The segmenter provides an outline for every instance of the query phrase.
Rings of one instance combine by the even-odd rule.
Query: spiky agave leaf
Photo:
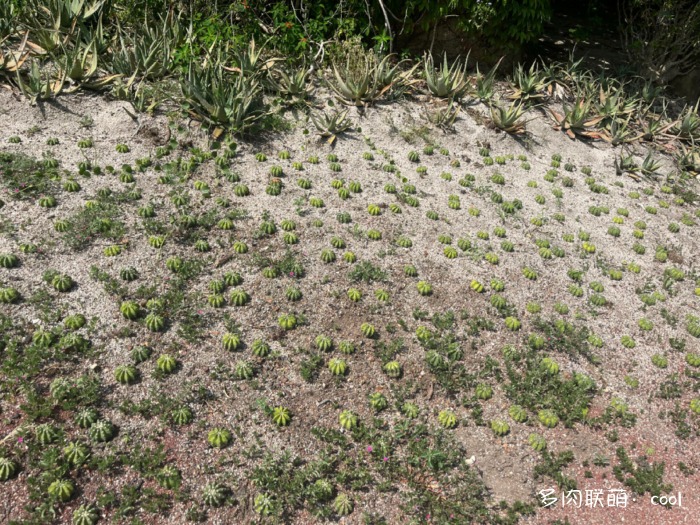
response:
[[[442,65],[437,69],[435,68],[434,61],[432,54],[426,54],[424,61],[425,76],[428,89],[431,94],[440,98],[451,98],[457,100],[461,99],[470,87],[466,71],[469,53],[463,63],[458,59],[453,62],[451,66],[448,65],[447,55],[445,52]]]

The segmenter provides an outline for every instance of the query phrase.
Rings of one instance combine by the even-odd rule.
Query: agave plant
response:
[[[311,115],[311,120],[318,131],[320,136],[327,139],[327,142],[332,145],[335,141],[338,135],[346,131],[351,130],[352,126],[351,121],[347,117],[347,110],[343,111],[336,111],[331,114],[325,113],[325,112],[319,115]]]
[[[598,124],[604,118],[600,116],[594,117],[590,117],[591,107],[591,102],[581,97],[573,106],[564,105],[562,114],[550,109],[550,113],[555,123],[556,128],[565,132],[572,140],[578,136],[591,139],[602,138],[601,132],[593,131],[589,128]]]
[[[695,141],[700,140],[700,115],[697,110],[700,108],[700,98],[695,106],[686,107],[683,111],[680,117],[670,131],[679,138],[683,140],[695,143]]]
[[[498,104],[492,105],[490,109],[491,112],[492,124],[496,127],[510,134],[521,134],[525,132],[525,124],[521,118],[524,111],[522,107],[522,103],[517,102],[513,102],[509,107],[505,107]]]
[[[513,74],[511,81],[513,92],[510,96],[511,100],[519,101],[523,104],[528,105],[532,103],[541,101],[544,97],[544,92],[547,86],[547,82],[543,77],[535,61],[527,72],[521,64],[518,65]]]
[[[329,81],[327,85],[344,101],[359,107],[371,104],[392,88],[396,83],[405,83],[416,67],[405,73],[400,72],[400,68],[404,61],[400,61],[392,67],[390,61],[394,55],[387,55],[380,59],[376,54],[366,54],[352,64],[349,56],[345,65],[339,70],[337,65],[333,64],[334,81]]]
[[[211,124],[224,126],[235,133],[241,133],[252,127],[262,118],[268,114],[262,107],[262,86],[255,76],[248,77],[241,74],[229,75],[220,64],[209,64],[201,67],[191,62],[187,75],[182,82],[182,92],[186,103],[197,117]]]
[[[451,66],[448,64],[447,55],[445,52],[442,65],[436,69],[432,54],[426,54],[424,61],[425,76],[428,89],[431,94],[440,98],[448,98],[459,101],[466,93],[470,87],[466,70],[467,68],[468,54],[463,64],[460,59],[455,60]]]
[[[58,95],[63,91],[66,78],[66,71],[58,71],[56,76],[51,73],[50,68],[40,69],[37,60],[33,60],[29,70],[24,78],[19,69],[16,70],[16,75],[17,85],[24,96],[29,99],[31,104],[34,105],[39,101],[48,100]]]
[[[487,74],[481,73],[477,63],[475,80],[476,84],[476,96],[483,102],[489,104],[495,93],[494,85],[496,72],[502,60],[501,58]]]
[[[313,87],[309,82],[309,76],[311,72],[305,65],[293,70],[275,69],[270,76],[269,82],[273,90],[280,96],[284,98],[292,105],[303,103],[313,94]]]

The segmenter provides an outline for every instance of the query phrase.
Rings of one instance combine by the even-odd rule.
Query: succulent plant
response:
[[[559,365],[552,358],[546,357],[542,359],[541,364],[542,368],[550,375],[555,375],[559,373]]]
[[[528,418],[527,412],[522,406],[518,405],[512,405],[509,409],[509,414],[511,418],[515,421],[520,423],[524,423]]]
[[[346,374],[347,365],[345,361],[341,359],[333,358],[328,362],[328,367],[332,374],[337,376]]]
[[[176,408],[171,412],[170,416],[173,422],[178,425],[185,425],[190,423],[193,419],[193,414],[190,408],[186,406],[183,406]]]
[[[446,410],[441,410],[438,415],[438,420],[439,424],[445,428],[449,429],[454,428],[457,424],[457,420],[456,416],[452,411]]]
[[[145,317],[144,321],[145,325],[150,331],[154,332],[158,332],[162,330],[165,326],[165,320],[162,316],[152,312]]]
[[[348,430],[358,427],[358,419],[357,415],[352,412],[348,410],[343,410],[339,415],[339,422],[342,427]]]
[[[353,252],[349,251],[343,254],[343,258],[346,262],[350,264],[354,263],[357,259],[356,255]]]
[[[321,260],[325,263],[331,263],[335,261],[336,259],[336,255],[334,251],[330,249],[323,249],[321,252]]]
[[[623,335],[620,340],[621,344],[626,348],[631,349],[635,347],[636,343],[633,338],[627,335]]]
[[[366,323],[362,323],[360,328],[363,335],[368,338],[372,338],[375,337],[376,333],[376,328],[372,324],[365,322]]]
[[[302,297],[302,293],[298,288],[294,287],[290,287],[286,289],[285,294],[288,300],[293,301],[297,301],[301,299]]]
[[[64,502],[69,500],[72,496],[74,492],[75,488],[73,484],[70,480],[59,478],[51,483],[48,488],[48,494],[52,499]]]
[[[404,267],[404,274],[408,277],[416,277],[418,274],[417,269],[412,265],[408,265]]]
[[[353,504],[349,497],[345,494],[338,494],[335,499],[333,503],[333,508],[335,512],[338,516],[346,516],[352,513],[353,509]]]
[[[46,196],[40,197],[38,202],[40,207],[48,208],[52,208],[56,206],[57,204],[56,200],[53,196],[50,195]]]
[[[17,256],[13,254],[9,253],[0,254],[0,267],[7,269],[11,269],[19,265],[19,260]]]
[[[361,291],[355,288],[349,288],[347,292],[347,296],[351,301],[355,302],[359,301],[362,297],[362,295]]]
[[[272,414],[272,418],[275,423],[279,426],[287,426],[291,419],[291,415],[290,411],[286,408],[282,406],[278,406],[273,409]]]
[[[242,360],[236,362],[234,366],[234,375],[240,380],[246,380],[251,379],[254,375],[255,371],[252,365],[248,361]]]
[[[690,410],[694,413],[696,414],[700,414],[700,398],[695,398],[690,401],[689,406]]]
[[[179,487],[182,480],[180,471],[175,467],[171,465],[166,465],[160,469],[156,475],[156,479],[161,487],[168,489],[174,489]]]
[[[50,444],[54,442],[58,436],[55,428],[48,423],[43,424],[39,425],[35,428],[35,436],[39,444],[44,445]]]
[[[102,419],[95,422],[89,427],[88,432],[91,440],[98,442],[106,442],[112,439],[114,432],[114,427],[109,421]]]
[[[265,493],[258,493],[254,499],[254,508],[257,513],[263,516],[268,516],[272,515],[275,511],[275,502],[269,494]]]
[[[286,330],[290,330],[296,328],[297,324],[297,319],[295,315],[291,314],[284,314],[278,317],[278,323],[280,327]]]
[[[17,464],[12,460],[3,456],[0,456],[0,482],[6,481],[13,477],[17,471]]]
[[[530,280],[536,280],[538,276],[537,277],[537,272],[532,269],[528,267],[524,267],[526,268],[523,268],[522,272],[525,277],[526,278]]]
[[[57,274],[51,279],[51,284],[56,291],[63,292],[67,292],[71,290],[74,284],[74,282],[71,277],[65,274]]]
[[[653,364],[659,368],[667,368],[668,366],[668,359],[666,356],[659,354],[654,354],[651,358],[652,364]]]
[[[382,289],[378,289],[376,290],[375,291],[375,297],[380,301],[388,301],[389,297],[389,293],[386,290]]]
[[[555,412],[549,409],[543,409],[538,412],[538,418],[540,422],[544,425],[549,428],[553,428],[557,426],[559,419]]]
[[[138,372],[136,368],[132,365],[120,365],[115,369],[114,376],[117,382],[124,384],[129,384],[133,383],[137,380],[138,376]]]
[[[397,378],[401,376],[402,372],[402,367],[398,361],[392,360],[385,363],[383,367],[383,371],[388,375],[386,376],[393,378]]]
[[[207,439],[210,446],[221,449],[227,446],[230,442],[232,438],[230,431],[224,428],[216,427],[208,432]]]
[[[325,335],[318,335],[315,339],[315,344],[317,348],[321,351],[330,351],[333,346],[333,342],[331,338]]]
[[[205,484],[202,490],[202,502],[206,505],[212,507],[218,507],[222,506],[226,499],[228,494],[228,489],[223,484],[215,482]]]
[[[86,408],[81,410],[77,413],[75,417],[75,421],[78,426],[82,428],[88,428],[98,421],[99,417],[97,411],[93,408]]]
[[[521,326],[521,323],[517,318],[510,316],[505,318],[505,323],[506,327],[511,331],[515,331],[519,330]]]
[[[500,420],[493,420],[490,425],[492,430],[496,436],[503,436],[507,435],[510,431],[510,427],[506,421]]]
[[[531,433],[528,438],[528,441],[530,445],[534,450],[539,452],[545,450],[547,444],[545,438],[540,435],[535,433]]]
[[[418,417],[419,411],[419,407],[415,403],[407,401],[403,403],[401,407],[401,411],[405,417],[410,419],[414,419]]]
[[[161,354],[157,360],[156,365],[159,371],[166,373],[172,373],[176,369],[178,364],[176,358],[169,354]]]
[[[140,309],[137,303],[129,300],[130,301],[125,301],[121,303],[120,307],[120,311],[124,318],[131,320],[135,319],[139,316]]]
[[[97,509],[92,505],[88,504],[89,505],[82,505],[73,511],[71,523],[73,525],[94,525],[98,522],[99,518],[99,513]]]
[[[75,466],[82,465],[88,459],[90,452],[89,446],[79,441],[71,441],[63,449],[63,454],[70,465]]]
[[[338,343],[338,348],[341,353],[348,355],[354,353],[355,351],[354,345],[351,342],[347,341],[342,341]]]
[[[419,281],[416,285],[418,291],[420,295],[425,296],[431,295],[432,291],[432,287],[428,282],[424,281]]]

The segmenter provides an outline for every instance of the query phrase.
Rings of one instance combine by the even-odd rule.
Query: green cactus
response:
[[[100,442],[106,442],[112,439],[114,432],[114,427],[109,421],[105,420],[98,420],[90,426],[88,432],[90,437],[93,441]]]
[[[558,374],[559,370],[559,365],[552,359],[548,357],[542,358],[541,364],[542,368],[550,375],[554,375]]]
[[[509,414],[511,418],[515,421],[520,423],[524,423],[528,419],[528,415],[526,411],[522,406],[518,405],[512,405],[509,409]]]
[[[553,428],[557,426],[559,419],[555,412],[549,409],[543,409],[538,412],[538,418],[540,422],[544,425],[549,428]]]
[[[336,255],[334,251],[329,249],[323,249],[321,252],[321,260],[325,263],[331,263],[335,261],[336,259]]]
[[[149,358],[151,354],[151,350],[148,346],[142,345],[137,345],[133,347],[131,353],[131,357],[134,363],[138,364],[145,361]]]
[[[354,302],[359,302],[362,297],[362,292],[356,288],[351,288],[347,290],[347,295],[350,300]]]
[[[168,354],[161,354],[157,360],[156,365],[157,365],[157,369],[163,373],[169,374],[175,371],[178,364],[176,359],[172,355]]]
[[[128,385],[133,383],[137,380],[138,376],[138,372],[136,368],[132,365],[120,365],[115,369],[114,376],[117,382]]]
[[[90,454],[90,450],[88,446],[78,441],[71,441],[63,449],[63,455],[71,466],[79,466],[86,462]]]
[[[331,338],[325,335],[318,335],[315,339],[315,344],[317,348],[321,351],[330,351],[333,346],[333,342]]]
[[[355,351],[354,345],[351,342],[347,341],[342,341],[338,343],[338,348],[341,353],[348,355],[354,353]]]
[[[510,431],[510,427],[506,421],[500,420],[493,420],[490,425],[492,430],[496,436],[500,436],[499,437],[507,435]]]
[[[353,252],[349,251],[343,254],[343,258],[347,263],[352,264],[352,263],[356,262],[357,258],[355,254]]]
[[[291,330],[297,327],[297,319],[295,315],[291,314],[284,314],[278,317],[278,322],[279,326],[285,330]]]
[[[332,374],[338,376],[346,374],[347,365],[345,361],[341,359],[333,358],[328,362],[328,367]]]
[[[388,402],[385,396],[380,392],[375,392],[369,395],[369,402],[371,407],[377,411],[380,411],[386,409],[388,405]]]
[[[9,253],[0,254],[0,267],[7,269],[11,269],[19,265],[19,260],[17,256],[13,254]]]
[[[389,361],[383,365],[383,370],[387,376],[393,378],[397,378],[401,376],[402,372],[402,367],[398,361]]]
[[[254,501],[254,510],[259,514],[263,516],[269,516],[275,513],[276,507],[273,497],[266,493],[260,493],[255,496]]]
[[[146,328],[153,332],[157,332],[162,331],[165,326],[165,319],[161,316],[153,312],[151,312],[145,317],[144,321]]]
[[[406,417],[410,419],[414,419],[418,417],[419,411],[419,407],[414,403],[406,401],[401,407],[401,411],[404,415]]]
[[[65,274],[57,274],[52,278],[51,283],[54,289],[60,292],[67,292],[71,290],[74,284],[74,283],[71,277]]]
[[[140,309],[137,303],[129,300],[130,301],[125,301],[121,303],[120,307],[120,311],[124,318],[131,320],[136,319],[139,315]]]
[[[348,430],[358,427],[358,417],[352,412],[348,410],[343,410],[339,415],[339,422],[342,427]]]
[[[182,480],[180,471],[175,467],[171,465],[166,465],[160,469],[156,475],[156,479],[160,486],[166,489],[175,489],[179,487]]]
[[[510,316],[505,318],[505,323],[506,327],[511,331],[515,331],[519,330],[521,326],[521,323],[517,318]]]
[[[418,272],[414,265],[408,265],[404,267],[404,274],[408,277],[416,277],[418,274]]]
[[[285,292],[285,294],[288,300],[293,301],[297,301],[301,299],[302,297],[302,293],[298,288],[294,287],[289,287]]]
[[[364,322],[366,323],[362,323],[360,328],[363,335],[368,338],[373,338],[376,334],[376,329],[372,324],[368,323]]]
[[[210,446],[221,449],[227,446],[230,442],[232,438],[230,431],[224,428],[216,427],[211,430],[208,433],[207,439]]]
[[[338,494],[335,499],[333,503],[333,508],[335,512],[338,516],[346,516],[352,513],[353,509],[353,504],[349,497],[345,494]]]
[[[73,484],[70,480],[64,479],[59,478],[51,483],[48,488],[48,493],[51,498],[63,502],[68,501],[72,496],[74,492],[75,488]]]
[[[375,295],[376,299],[383,302],[388,301],[389,297],[389,293],[386,290],[382,289],[379,289],[375,290]]]
[[[622,345],[626,348],[631,349],[635,347],[636,343],[632,337],[627,335],[625,335],[621,337],[620,341]]]
[[[96,410],[92,408],[85,408],[78,412],[75,417],[75,421],[79,427],[84,428],[88,428],[98,421],[99,416]]]
[[[700,414],[700,398],[695,398],[690,401],[689,406],[690,410],[694,413],[696,414]]]
[[[6,481],[13,477],[17,471],[17,464],[12,460],[6,457],[0,456],[0,482]]]
[[[424,281],[419,281],[416,285],[418,291],[420,295],[425,296],[431,295],[432,291],[432,287],[428,282]]]
[[[438,421],[441,426],[447,429],[453,429],[457,424],[457,420],[456,416],[452,411],[446,410],[441,410],[438,415]]]
[[[40,425],[36,427],[35,432],[35,436],[39,444],[43,446],[50,444],[54,442],[58,436],[56,431],[54,427],[47,423]]]
[[[215,482],[211,483],[207,483],[202,490],[202,502],[206,505],[212,507],[221,507],[225,501],[228,494],[228,489],[222,484]]]
[[[287,426],[291,419],[291,415],[290,411],[286,408],[282,406],[278,406],[273,409],[272,414],[272,420],[279,426]]]
[[[490,400],[493,395],[493,391],[492,387],[483,383],[476,385],[475,392],[477,399],[484,400]]]
[[[186,406],[182,406],[173,410],[170,415],[171,418],[174,423],[181,426],[189,424],[193,419],[193,414],[190,408]]]

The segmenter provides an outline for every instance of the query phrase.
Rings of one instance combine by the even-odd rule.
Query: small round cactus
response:
[[[148,346],[142,345],[137,345],[133,347],[130,355],[133,361],[137,364],[141,363],[145,361],[149,358],[151,354],[151,350]]]
[[[541,364],[542,368],[550,375],[555,375],[559,373],[559,365],[552,358],[546,357],[542,359]]]
[[[512,405],[509,409],[509,414],[511,418],[515,421],[520,423],[524,423],[528,418],[527,412],[522,406],[518,405]]]
[[[128,385],[133,383],[137,380],[138,376],[138,372],[136,368],[132,365],[120,365],[115,369],[114,376],[117,382]]]
[[[297,301],[301,299],[302,297],[302,293],[298,288],[294,287],[290,287],[285,291],[285,295],[289,301]]]
[[[380,392],[376,392],[369,395],[369,402],[371,407],[376,410],[379,411],[386,409],[388,405],[388,402],[385,396]]]
[[[318,335],[315,339],[315,346],[321,351],[330,351],[333,346],[333,342],[331,338],[325,335]]]
[[[72,525],[94,525],[98,522],[99,518],[99,513],[97,509],[93,506],[88,504],[89,505],[81,505],[73,512],[71,521]]]
[[[283,314],[278,318],[278,322],[279,326],[285,330],[291,330],[297,327],[297,319],[295,315],[291,314]]]
[[[231,292],[230,297],[230,301],[233,305],[238,307],[246,305],[250,300],[250,296],[245,290],[241,289],[236,289]]]
[[[555,412],[549,409],[543,409],[538,412],[538,418],[540,422],[544,425],[549,428],[553,428],[557,426],[559,419]]]
[[[520,321],[516,318],[511,316],[505,318],[505,324],[508,329],[512,331],[516,331],[520,329],[521,325]]]
[[[272,414],[272,420],[279,426],[287,426],[291,419],[291,414],[288,408],[282,406],[278,406],[273,409]]]
[[[51,283],[54,289],[60,292],[66,292],[70,291],[74,284],[74,283],[71,277],[65,274],[56,274],[51,281]]]
[[[175,467],[171,465],[166,465],[158,471],[156,475],[156,479],[161,487],[168,489],[174,489],[179,487],[182,480],[180,471]]]
[[[212,507],[220,507],[225,502],[228,492],[227,488],[222,484],[215,482],[211,483],[207,483],[202,490],[202,500],[205,505]]]
[[[431,295],[432,291],[432,287],[428,282],[424,281],[419,281],[416,285],[418,291],[420,295],[425,296]]]
[[[232,438],[230,431],[224,428],[216,427],[209,431],[207,438],[208,442],[212,447],[221,449],[227,446],[230,442]]]
[[[360,329],[364,336],[368,338],[373,338],[376,334],[376,329],[373,324],[368,323],[364,322],[366,323],[362,323]]]
[[[404,415],[406,417],[410,419],[414,419],[418,417],[419,411],[419,407],[415,403],[406,401],[401,407],[401,411]]]
[[[449,429],[454,428],[457,424],[457,420],[456,416],[452,411],[446,410],[441,410],[438,415],[438,420],[439,424],[445,428]]]
[[[171,414],[171,418],[174,423],[181,426],[189,424],[193,419],[193,414],[190,408],[185,406],[183,406],[173,410]]]
[[[125,281],[129,282],[133,281],[137,279],[139,275],[138,271],[133,267],[125,267],[120,270],[120,278]]]
[[[332,358],[328,363],[328,367],[332,374],[337,376],[344,375],[347,369],[347,365],[345,361],[337,358]]]
[[[68,443],[63,449],[63,454],[66,459],[71,465],[76,466],[82,465],[88,458],[90,451],[88,446],[78,441],[74,441]]]
[[[400,377],[402,372],[402,368],[399,362],[393,360],[388,362],[383,366],[383,370],[387,375],[387,376],[392,378],[396,378]]]
[[[88,428],[98,421],[99,416],[96,410],[92,408],[85,408],[78,412],[75,417],[75,421],[79,427],[84,428]]]
[[[255,496],[254,501],[254,508],[257,513],[263,516],[268,516],[272,515],[275,511],[275,502],[269,494],[265,493],[260,493]]]
[[[507,435],[510,431],[510,427],[506,421],[500,420],[493,420],[490,425],[492,430],[496,436],[503,436]]]
[[[534,450],[539,452],[544,450],[547,445],[545,438],[540,435],[535,433],[531,433],[528,438],[528,441],[530,445]]]
[[[136,302],[129,300],[130,301],[125,301],[121,303],[120,307],[120,311],[124,318],[131,320],[135,319],[139,316],[140,310],[139,306]]]
[[[248,361],[242,360],[236,362],[234,366],[234,373],[237,378],[241,380],[247,380],[252,378],[255,371],[252,365]]]
[[[177,361],[172,355],[168,354],[161,354],[157,360],[156,364],[157,368],[160,372],[168,374],[173,372],[177,367]]]
[[[64,479],[57,479],[50,484],[48,488],[48,494],[52,499],[64,502],[69,500],[72,496],[74,492],[75,488],[73,484],[70,480]]]
[[[340,516],[346,516],[352,513],[353,509],[353,503],[347,495],[341,493],[337,495],[333,503],[333,508],[336,514]]]
[[[270,352],[270,346],[264,341],[260,339],[255,339],[251,345],[251,349],[253,354],[258,357],[266,357]]]
[[[347,292],[347,296],[351,301],[356,302],[360,301],[362,297],[362,293],[359,289],[355,288],[349,288]]]
[[[88,432],[90,437],[93,441],[100,442],[106,442],[113,438],[114,432],[114,427],[109,421],[105,420],[98,420],[90,426]]]
[[[351,342],[347,341],[341,341],[338,345],[338,349],[339,349],[341,353],[348,355],[354,353],[355,351],[354,345]]]
[[[336,253],[329,249],[325,249],[321,251],[321,260],[325,263],[331,263],[335,261],[336,259]]]
[[[36,427],[35,432],[35,436],[40,445],[46,445],[50,444],[54,442],[58,436],[56,431],[53,426],[47,423],[40,425]]]
[[[383,302],[388,301],[389,297],[389,293],[386,290],[382,289],[379,289],[375,290],[375,295],[376,299]]]
[[[355,428],[358,424],[358,417],[352,412],[348,410],[343,410],[339,415],[339,422],[342,427],[348,430]]]
[[[6,457],[0,456],[0,481],[6,481],[13,477],[17,471],[17,464],[12,460]]]
[[[475,392],[477,399],[484,400],[490,400],[493,395],[493,390],[491,386],[483,383],[479,383],[475,388]]]
[[[165,319],[161,316],[151,311],[144,320],[145,325],[150,331],[154,332],[158,332],[162,330],[165,326]]]
[[[690,410],[694,413],[696,414],[700,414],[700,398],[695,398],[690,401],[689,406]]]
[[[0,267],[10,269],[15,267],[19,265],[19,260],[17,256],[13,254],[9,253],[0,254]]]
[[[229,351],[234,351],[238,349],[241,344],[241,340],[239,335],[234,333],[225,333],[222,338],[222,344],[224,348]]]

